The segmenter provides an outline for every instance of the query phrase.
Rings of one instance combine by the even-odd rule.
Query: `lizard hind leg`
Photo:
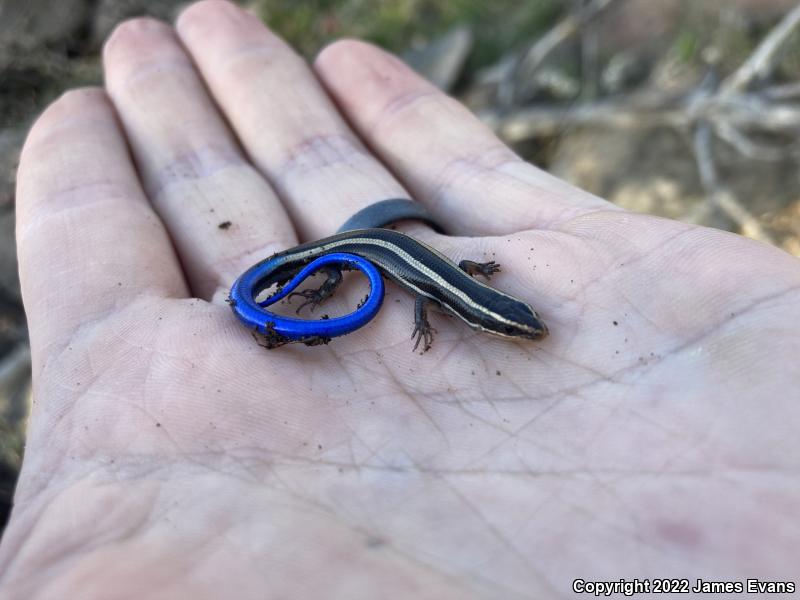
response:
[[[417,296],[415,304],[415,327],[411,337],[416,339],[413,350],[416,351],[422,341],[423,343],[423,352],[429,350],[432,344],[433,338],[436,331],[430,324],[427,317],[427,306],[430,300],[421,296]]]
[[[482,275],[488,279],[490,279],[492,274],[496,273],[501,271],[500,265],[493,261],[483,263],[467,260],[463,260],[458,264],[459,268],[471,276]]]
[[[309,289],[289,294],[288,299],[299,296],[305,299],[296,310],[296,314],[299,314],[302,309],[310,304],[311,313],[318,306],[331,297],[342,282],[343,278],[341,269],[333,266],[327,266],[322,269],[327,275],[327,278],[319,288],[313,289]]]

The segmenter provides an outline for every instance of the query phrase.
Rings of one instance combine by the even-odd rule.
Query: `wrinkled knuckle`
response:
[[[424,89],[415,89],[395,96],[384,104],[376,119],[375,126],[387,130],[415,130],[423,125],[432,107],[441,104],[443,96],[438,90]]]

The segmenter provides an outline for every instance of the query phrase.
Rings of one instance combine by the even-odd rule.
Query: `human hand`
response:
[[[341,41],[323,51],[311,69],[254,18],[227,2],[205,1],[186,9],[174,29],[146,18],[122,24],[105,47],[106,90],[70,91],[47,110],[30,133],[20,165],[17,208],[20,272],[31,337],[35,396],[17,502],[0,551],[0,582],[9,597],[437,597],[569,596],[573,578],[616,580],[622,577],[787,578],[798,556],[798,370],[793,363],[800,354],[800,271],[797,260],[778,250],[731,234],[620,210],[521,161],[466,111],[387,54],[361,42]],[[425,203],[456,235],[443,237],[418,224],[404,229],[456,259],[497,260],[504,268],[491,285],[532,303],[552,331],[543,342],[512,342],[473,332],[459,322],[431,315],[439,335],[428,354],[412,353],[413,301],[391,285],[382,312],[368,327],[323,347],[288,346],[268,353],[238,323],[222,300],[238,272],[277,250],[330,234],[356,210],[381,199],[406,195]]]

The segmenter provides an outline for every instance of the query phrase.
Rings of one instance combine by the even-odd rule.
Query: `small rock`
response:
[[[15,214],[12,208],[0,209],[0,296],[16,302],[21,300],[20,287],[17,272],[17,261],[15,237],[14,231],[15,227]]]
[[[19,158],[20,149],[26,134],[26,128],[20,127],[14,128],[0,129],[0,210],[13,206],[15,181],[15,175]]]
[[[71,37],[88,18],[89,4],[86,0],[60,0],[56,2],[45,0],[3,0],[0,4],[0,47],[30,50],[48,43],[63,41]]]

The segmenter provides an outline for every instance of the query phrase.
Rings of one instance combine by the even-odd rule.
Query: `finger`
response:
[[[191,53],[209,87],[252,159],[278,192],[303,238],[311,239],[332,233],[357,210],[382,199],[407,195],[403,189],[377,160],[368,152],[339,115],[306,63],[257,19],[228,1],[208,0],[193,5],[182,13],[176,25],[180,37]]]
[[[94,321],[143,295],[182,296],[187,294],[184,278],[167,233],[143,193],[110,103],[102,90],[85,89],[68,92],[48,108],[34,125],[23,148],[18,175],[17,210],[17,237],[20,277],[34,353],[45,344],[62,345],[80,324]]]
[[[120,115],[150,199],[170,232],[195,295],[208,299],[218,287],[228,287],[241,270],[276,249],[294,245],[295,235],[284,209],[266,181],[248,162],[207,92],[190,59],[170,27],[156,20],[144,18],[125,22],[116,29],[104,48],[104,63],[107,87]]]
[[[611,204],[559,180],[519,158],[460,103],[444,94],[393,56],[369,44],[355,41],[340,41],[326,48],[316,60],[315,67],[317,73],[348,119],[368,144],[417,199],[426,203],[433,213],[456,232],[471,234],[489,233],[498,234],[555,224],[588,211],[615,208]]]

